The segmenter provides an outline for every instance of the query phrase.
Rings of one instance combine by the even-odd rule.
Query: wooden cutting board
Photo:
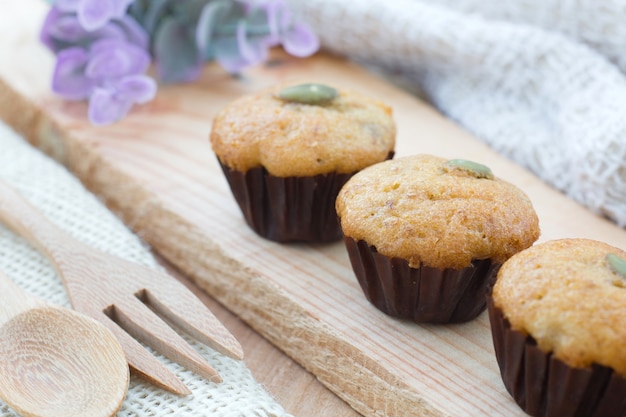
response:
[[[248,229],[222,175],[207,140],[213,115],[235,97],[284,80],[317,81],[357,90],[383,100],[393,107],[398,127],[397,156],[426,152],[450,158],[459,157],[484,162],[499,176],[516,184],[531,197],[540,218],[543,240],[566,237],[588,237],[625,247],[626,231],[594,215],[541,182],[538,178],[497,154],[419,100],[347,61],[322,54],[300,61],[277,52],[271,64],[248,70],[241,79],[232,78],[217,66],[208,66],[199,81],[189,85],[161,86],[157,98],[115,126],[93,127],[86,120],[86,104],[64,102],[49,92],[53,58],[37,41],[39,27],[48,6],[37,0],[0,0],[0,116],[34,144],[66,165],[94,192],[103,198],[138,234],[206,291],[319,378],[327,386],[365,416],[524,416],[504,389],[496,366],[486,314],[469,324],[441,326],[421,325],[390,319],[367,303],[354,277],[343,244],[318,245],[282,245],[263,240]]]

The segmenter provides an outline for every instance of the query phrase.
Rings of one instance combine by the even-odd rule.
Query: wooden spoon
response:
[[[122,348],[112,333],[97,321],[67,308],[50,305],[39,299],[26,293],[0,272],[0,397],[21,416],[55,417],[110,417],[117,413],[126,395],[129,381],[129,368]]]

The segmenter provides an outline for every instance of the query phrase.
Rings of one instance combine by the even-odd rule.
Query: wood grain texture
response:
[[[502,386],[493,352],[487,318],[484,314],[471,323],[449,326],[418,325],[389,319],[366,302],[351,271],[345,248],[339,243],[328,245],[282,245],[262,240],[246,227],[208,143],[212,115],[234,98],[284,80],[315,81],[344,86],[380,98],[392,106],[398,126],[397,156],[425,153],[476,160],[489,166],[496,175],[516,184],[530,196],[538,212],[543,233],[540,240],[568,237],[589,237],[623,247],[626,231],[596,216],[549,187],[528,172],[500,156],[412,96],[342,60],[325,55],[299,61],[277,53],[271,64],[249,70],[239,80],[230,77],[216,66],[208,66],[199,81],[189,85],[161,86],[156,100],[140,108],[121,123],[98,129],[87,124],[85,103],[67,103],[53,96],[48,88],[53,59],[35,40],[44,7],[35,0],[2,1],[7,19],[0,19],[0,61],[8,63],[0,69],[0,115],[37,146],[64,163],[148,242],[187,276],[316,376],[365,416],[524,416]]]
[[[21,415],[48,417],[66,416],[83,417],[108,417],[116,414],[126,396],[129,382],[129,371],[123,350],[114,335],[100,323],[71,309],[49,305],[24,291],[5,275],[0,272],[0,398]]]
[[[257,381],[284,407],[287,412],[296,417],[357,417],[361,416],[345,402],[335,395],[318,381],[315,376],[307,371],[254,330],[204,291],[188,278],[180,273],[175,267],[157,255],[162,264],[168,269],[170,273],[182,282],[200,298],[215,314],[235,336],[240,341],[246,352],[245,362]]]
[[[74,309],[99,321],[117,337],[133,370],[152,383],[178,394],[190,394],[189,389],[137,342],[140,341],[190,370],[214,382],[221,382],[222,378],[164,319],[174,323],[193,337],[225,355],[239,360],[244,357],[240,344],[198,298],[182,284],[167,274],[120,258],[98,250],[75,239],[56,226],[6,183],[0,180],[0,221],[26,239],[48,257],[60,275]]]

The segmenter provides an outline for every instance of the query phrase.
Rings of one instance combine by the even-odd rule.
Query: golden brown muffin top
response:
[[[469,266],[473,260],[490,258],[499,263],[503,262],[514,254],[532,245],[539,235],[538,219],[529,199],[521,190],[509,183],[499,179],[478,178],[467,170],[447,168],[446,159],[429,155],[416,155],[384,162],[368,167],[351,178],[339,193],[336,206],[344,234],[356,240],[363,240],[385,256],[401,258],[407,260],[410,266],[416,268],[423,264],[431,267],[460,269]]]
[[[536,340],[539,348],[546,353],[553,352],[556,357],[573,367],[587,367],[594,363],[609,367],[626,377],[626,277],[617,272],[607,260],[607,254],[611,253],[626,260],[626,252],[601,242],[584,239],[562,239],[539,244],[514,256],[502,266],[493,290],[494,304],[502,310],[514,329],[530,335]]]
[[[386,159],[395,146],[396,128],[391,108],[380,102],[354,92],[338,91],[338,97],[324,105],[302,104],[281,99],[276,96],[286,85],[264,90],[256,94],[244,96],[231,103],[215,117],[210,138],[213,149],[220,161],[232,169],[244,172],[251,168],[264,166],[270,174],[281,177],[294,176],[310,176],[332,172],[352,173],[372,164]]]

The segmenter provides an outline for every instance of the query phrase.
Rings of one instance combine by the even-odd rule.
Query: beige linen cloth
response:
[[[311,24],[320,37],[324,48],[384,70],[388,76],[401,78],[401,84],[420,90],[435,107],[501,153],[534,172],[545,181],[598,214],[608,217],[621,226],[626,226],[626,43],[626,0],[362,0],[346,1],[324,0],[288,0]]]
[[[0,121],[0,178],[17,188],[23,196],[39,209],[52,221],[75,237],[104,251],[155,268],[160,267],[147,248],[137,237],[94,196],[84,189],[81,183],[60,165],[33,148]],[[182,397],[163,391],[135,377],[131,377],[129,392],[117,416],[158,417],[162,416],[231,417],[286,417],[290,416],[269,395],[255,379],[243,361],[233,360],[191,339],[186,339],[197,349],[220,374],[224,380],[221,384],[211,383],[161,356],[162,361],[192,390],[192,395]],[[0,222],[0,269],[24,289],[51,303],[71,307],[60,279],[48,261],[24,240],[7,229]],[[0,400],[0,417],[17,417],[16,413]]]

